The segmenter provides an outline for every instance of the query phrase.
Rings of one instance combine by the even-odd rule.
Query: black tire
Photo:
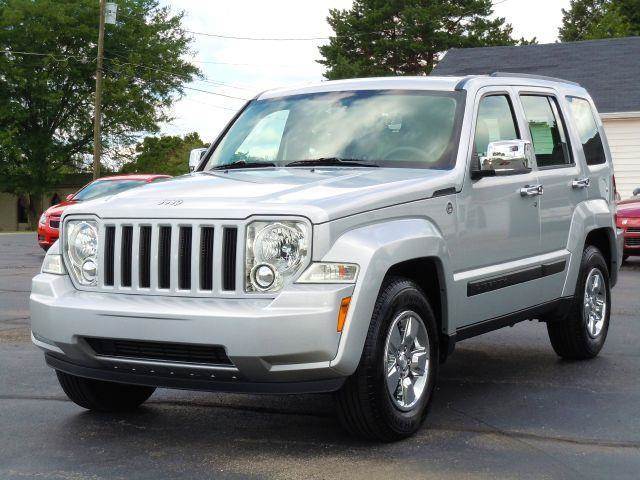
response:
[[[134,410],[147,400],[155,391],[154,387],[139,386],[102,381],[74,376],[60,371],[56,371],[59,382],[67,397],[78,405],[89,410],[104,412],[122,412]]]
[[[385,280],[381,288],[374,310],[359,365],[353,375],[349,377],[343,387],[335,394],[341,423],[353,435],[367,439],[388,442],[402,439],[412,435],[419,429],[429,409],[436,381],[439,355],[438,350],[439,342],[435,316],[424,293],[413,281],[404,278],[392,277]],[[411,310],[419,315],[428,335],[428,359],[427,378],[422,394],[416,404],[408,411],[403,411],[395,406],[387,389],[384,361],[387,336],[390,328],[399,314],[407,310]]]
[[[554,351],[562,358],[573,360],[591,359],[598,355],[605,342],[608,331],[611,308],[611,292],[609,274],[607,264],[599,249],[593,246],[587,246],[583,252],[577,286],[568,315],[564,320],[547,323],[548,334]],[[587,320],[584,314],[583,304],[587,279],[589,274],[593,269],[599,270],[604,280],[604,286],[606,293],[606,307],[604,323],[599,334],[594,339],[587,331]]]

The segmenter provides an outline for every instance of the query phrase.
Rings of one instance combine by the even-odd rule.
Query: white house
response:
[[[543,75],[561,78],[579,83],[589,91],[600,113],[612,153],[618,190],[623,198],[629,197],[634,189],[640,187],[640,37],[622,38],[521,46],[456,49],[449,50],[431,75],[456,75],[489,74],[496,71]]]

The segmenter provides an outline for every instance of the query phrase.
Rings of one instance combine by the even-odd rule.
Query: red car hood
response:
[[[626,200],[619,203],[617,207],[618,216],[624,217],[639,218],[640,216],[640,200],[634,199],[632,200]]]
[[[46,210],[46,214],[49,216],[59,216],[62,214],[66,207],[67,207],[75,204],[79,202],[72,200],[68,200],[70,201],[64,201],[58,204],[54,205],[50,207]]]

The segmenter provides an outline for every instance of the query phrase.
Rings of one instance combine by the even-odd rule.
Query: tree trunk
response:
[[[28,218],[30,230],[37,230],[38,225],[38,221],[43,210],[43,205],[42,194],[36,194],[30,193],[28,196],[29,203],[28,206]]]

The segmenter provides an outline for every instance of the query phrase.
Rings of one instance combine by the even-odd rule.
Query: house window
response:
[[[606,162],[606,158],[599,130],[591,107],[588,101],[584,99],[575,97],[568,97],[571,113],[577,128],[587,164],[592,165],[602,164]]]
[[[528,122],[535,154],[538,167],[555,167],[569,165],[573,162],[570,156],[566,130],[559,112],[557,101],[554,97],[541,95],[522,95],[521,99],[525,114]]]

